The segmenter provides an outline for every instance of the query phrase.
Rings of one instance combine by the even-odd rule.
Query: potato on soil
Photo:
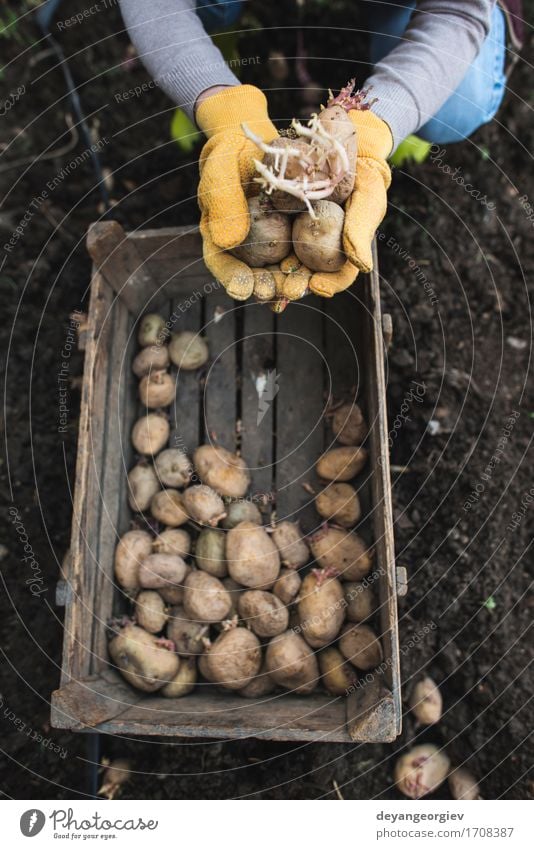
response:
[[[183,606],[179,606],[172,607],[169,613],[167,629],[166,633],[168,638],[174,642],[178,654],[183,656],[198,655],[204,651],[204,645],[203,638],[208,636],[209,628],[209,624],[190,619],[187,615]]]
[[[328,200],[319,200],[314,205],[315,218],[307,211],[302,212],[294,219],[292,233],[293,249],[305,267],[313,271],[331,272],[338,271],[345,263],[347,258],[343,250],[342,238],[344,219],[344,213],[340,206]]]
[[[222,531],[209,528],[201,531],[195,545],[195,560],[198,568],[218,578],[224,578],[228,574],[225,551],[226,549],[226,535]]]
[[[136,625],[128,624],[109,642],[109,652],[111,659],[127,682],[136,688],[145,692],[155,692],[175,677],[178,671],[180,663],[178,656],[173,652],[159,645],[156,637]]]
[[[187,571],[187,565],[182,558],[176,555],[162,554],[151,554],[144,559],[139,568],[139,585],[144,589],[161,589],[170,586],[181,586],[184,582]]]
[[[244,500],[238,500],[227,502],[225,506],[227,515],[221,522],[221,526],[226,529],[230,529],[234,527],[242,521],[250,521],[260,525],[262,524],[262,518],[261,513],[256,504],[250,501]]]
[[[375,598],[373,590],[371,586],[361,582],[348,582],[343,584],[346,606],[346,611],[347,619],[352,622],[363,622],[371,616],[375,607]]]
[[[246,238],[242,244],[232,249],[231,253],[250,267],[259,268],[263,266],[280,262],[289,252],[291,248],[291,223],[288,216],[272,208],[269,201],[265,202],[258,197],[248,199],[248,205],[250,220],[250,227]]]
[[[205,572],[198,570],[190,573],[185,580],[183,604],[185,612],[189,618],[202,622],[215,623],[227,619],[232,607],[232,601],[229,593],[219,579]]]
[[[238,583],[246,587],[256,589],[270,589],[278,577],[280,569],[280,560],[277,547],[263,528],[251,522],[242,522],[229,531],[227,536],[226,555],[229,574]]]
[[[327,645],[335,640],[339,633],[345,618],[345,610],[343,589],[340,581],[333,577],[328,577],[328,572],[314,570],[304,577],[299,595],[298,612],[302,634],[307,643],[314,648],[319,648]]]
[[[380,641],[372,629],[365,625],[361,624],[347,624],[342,631],[339,643],[339,648],[344,657],[354,666],[360,670],[366,671],[374,668],[380,664],[383,658],[383,653]]]
[[[144,463],[140,463],[132,468],[128,474],[127,478],[128,488],[128,499],[130,508],[135,512],[142,512],[148,509],[151,503],[153,498],[160,488],[160,484],[152,466],[150,466]]]
[[[308,544],[298,524],[287,521],[282,521],[276,525],[271,535],[274,542],[279,552],[281,563],[291,569],[297,569],[304,565],[308,562],[310,556]]]
[[[442,711],[442,698],[441,693],[437,685],[430,677],[426,676],[415,684],[412,691],[409,702],[410,710],[421,725],[429,725],[436,724],[441,719]]]
[[[245,463],[242,458],[219,446],[203,445],[196,449],[193,459],[195,467],[202,482],[216,491],[219,495],[232,498],[240,498],[244,496],[250,484],[250,477]]]
[[[185,453],[179,449],[169,448],[159,453],[154,461],[155,470],[163,485],[174,488],[181,488],[188,485],[192,476],[193,471],[191,462]]]
[[[156,536],[152,543],[153,553],[177,555],[184,558],[190,554],[191,548],[191,537],[187,531],[179,528],[166,528]]]
[[[170,433],[170,426],[166,417],[155,413],[148,413],[136,421],[132,430],[132,443],[134,448],[138,454],[147,455],[155,455],[165,446],[168,441]]]
[[[156,634],[163,630],[167,621],[168,616],[165,602],[159,593],[153,590],[143,590],[137,596],[135,602],[135,616],[137,624],[150,633]]]
[[[259,672],[244,688],[239,690],[239,694],[246,698],[259,698],[268,695],[274,691],[275,685],[266,668],[265,661],[259,671]]]
[[[445,780],[449,771],[450,761],[446,754],[433,744],[421,744],[412,748],[398,759],[394,768],[394,780],[398,790],[410,799],[419,799],[436,790]]]
[[[136,377],[141,378],[148,374],[161,369],[166,369],[170,363],[168,349],[166,345],[154,345],[142,349],[135,357],[132,364],[132,370]]]
[[[451,795],[454,800],[476,800],[480,799],[480,792],[478,782],[472,773],[466,767],[458,767],[449,773],[448,778],[448,782]]]
[[[152,537],[148,532],[141,530],[133,530],[125,533],[120,539],[115,551],[114,564],[114,573],[116,579],[124,590],[133,591],[139,587],[139,570],[141,562],[152,552]]]
[[[237,606],[239,615],[243,621],[258,637],[265,638],[276,636],[287,629],[289,616],[287,609],[280,599],[270,592],[259,590],[247,590],[240,595]]]
[[[228,690],[240,690],[247,686],[260,671],[262,660],[261,646],[257,636],[245,628],[236,627],[222,633],[216,639],[207,652],[206,666],[211,680]]]
[[[357,677],[355,670],[345,659],[339,650],[334,647],[328,647],[319,652],[318,660],[321,677],[321,681],[326,690],[333,695],[347,695],[353,685],[356,683]]]
[[[226,514],[222,498],[210,487],[203,484],[190,487],[184,491],[184,506],[191,519],[201,524],[205,524],[215,526]]]
[[[154,346],[161,345],[167,337],[168,333],[165,320],[158,314],[153,313],[151,314],[146,314],[141,320],[138,331],[138,341],[141,347],[145,348],[149,346]]]
[[[301,587],[302,581],[298,571],[284,567],[281,570],[279,576],[272,589],[273,594],[279,598],[284,604],[288,605],[292,603],[298,594]]]
[[[326,569],[335,569],[340,580],[351,581],[359,581],[369,573],[373,560],[373,552],[356,533],[335,528],[330,526],[326,526],[318,531],[315,535],[310,538],[310,545],[313,556],[320,567]]]
[[[317,461],[316,470],[319,477],[325,480],[334,481],[348,481],[355,477],[363,468],[367,461],[368,453],[362,446],[344,446],[343,447],[335,448],[329,450]]]
[[[302,637],[293,631],[289,630],[272,638],[267,647],[265,658],[266,668],[275,683],[295,693],[304,694],[310,694],[315,688],[319,675],[317,660],[312,650]]]
[[[166,489],[158,492],[154,495],[150,503],[150,511],[154,519],[172,528],[178,527],[189,521],[189,515],[185,507],[183,494],[173,489]]]
[[[176,388],[175,380],[166,370],[160,370],[151,372],[142,378],[139,385],[139,397],[142,404],[149,408],[160,408],[169,406],[175,400]]]
[[[186,658],[181,658],[178,671],[174,678],[162,688],[160,692],[162,696],[170,698],[180,698],[188,694],[194,690],[197,680],[197,667],[195,658],[190,657]]]
[[[367,424],[360,408],[357,404],[347,403],[338,408],[335,412],[332,419],[332,430],[338,442],[345,446],[356,446],[361,444],[366,438],[368,431]]]
[[[352,527],[357,523],[361,516],[361,510],[360,503],[357,491],[350,484],[333,482],[318,494],[315,500],[315,504],[317,511],[324,519],[329,520],[346,528]]]
[[[169,353],[171,361],[180,369],[185,370],[194,370],[199,368],[205,364],[209,357],[209,350],[205,339],[200,336],[196,333],[191,331],[185,331],[172,335],[169,345]]]

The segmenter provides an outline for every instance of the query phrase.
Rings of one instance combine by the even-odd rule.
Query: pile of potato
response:
[[[369,623],[376,605],[371,582],[365,580],[372,567],[372,552],[353,529],[361,515],[357,490],[348,482],[363,469],[368,455],[362,444],[368,428],[357,404],[342,404],[332,415],[332,430],[338,444],[318,459],[316,471],[323,484],[314,501],[322,521],[317,532],[306,539],[295,522],[284,521],[263,526],[261,511],[249,493],[250,477],[244,459],[219,446],[200,445],[190,460],[180,448],[167,447],[171,427],[163,407],[174,401],[174,380],[167,370],[171,361],[184,369],[198,368],[208,360],[206,342],[193,334],[180,333],[167,340],[162,317],[151,315],[142,320],[139,337],[142,348],[132,364],[146,412],[133,426],[132,442],[140,458],[128,475],[129,503],[135,515],[132,528],[117,543],[114,567],[115,579],[132,606],[131,616],[110,622],[109,654],[114,665],[134,688],[175,698],[188,694],[199,680],[250,697],[264,696],[277,688],[307,695],[321,685],[332,695],[344,695],[353,686],[359,671],[367,672],[382,662],[381,642]]]

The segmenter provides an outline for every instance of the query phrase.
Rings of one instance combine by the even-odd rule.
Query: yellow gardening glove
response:
[[[254,159],[261,159],[263,155],[252,141],[246,138],[241,128],[243,122],[267,143],[277,137],[277,131],[268,115],[266,98],[260,90],[251,85],[240,85],[226,89],[200,102],[196,114],[197,125],[209,137],[200,155],[200,177],[198,199],[201,212],[200,230],[203,238],[204,261],[210,272],[226,289],[229,295],[238,300],[245,300],[252,295],[254,284],[253,272],[246,264],[225,252],[241,243],[247,236],[250,224],[246,197],[251,193],[255,174]]]
[[[343,248],[348,258],[347,262],[339,272],[317,273],[312,276],[309,286],[312,291],[323,297],[330,297],[351,285],[355,280],[359,270],[366,272],[372,271],[372,259],[371,246],[376,231],[385,214],[387,207],[387,198],[386,193],[391,181],[391,174],[386,160],[391,151],[393,144],[392,134],[387,124],[371,111],[353,109],[348,113],[355,127],[357,135],[357,155],[355,187],[345,204],[345,217],[343,237]]]

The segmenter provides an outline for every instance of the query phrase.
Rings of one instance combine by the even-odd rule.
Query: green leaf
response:
[[[493,596],[490,596],[484,603],[484,605],[488,611],[492,612],[497,606],[497,604]]]

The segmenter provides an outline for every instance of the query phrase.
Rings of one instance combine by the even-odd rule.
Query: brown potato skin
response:
[[[302,635],[308,644],[314,648],[319,648],[327,645],[337,638],[345,618],[345,609],[343,589],[341,583],[335,578],[326,578],[320,573],[312,571],[304,578],[299,595],[297,607]]]
[[[189,521],[189,516],[185,507],[183,494],[173,489],[165,489],[156,493],[153,497],[150,503],[150,511],[153,517],[164,524],[172,528],[178,527]]]
[[[138,341],[140,346],[144,348],[150,346],[155,346],[161,344],[167,336],[166,323],[162,316],[155,313],[145,314],[141,320],[138,329]]]
[[[372,587],[361,582],[347,582],[343,585],[345,597],[347,615],[347,619],[351,622],[363,622],[371,616],[375,608],[375,596]]]
[[[344,219],[344,213],[340,206],[329,200],[321,200],[314,203],[315,219],[311,215],[309,211],[299,213],[294,220],[292,232],[293,250],[304,266],[313,271],[332,272],[338,271],[346,263],[347,259],[343,249],[342,238]]]
[[[319,675],[317,660],[312,650],[303,638],[293,631],[289,630],[272,638],[266,649],[265,662],[266,668],[273,681],[280,686],[292,692],[305,695],[310,693],[315,689]]]
[[[341,205],[347,199],[354,189],[356,169],[357,151],[357,141],[355,128],[345,109],[341,106],[336,104],[322,110],[319,114],[319,120],[326,130],[342,144],[346,150],[351,169],[337,185],[328,200]]]
[[[189,618],[183,606],[179,605],[172,608],[169,613],[166,633],[168,638],[174,642],[177,654],[184,656],[189,656],[202,654],[204,650],[204,645],[203,638],[208,636],[209,628],[208,624],[193,620]]]
[[[271,694],[275,689],[275,684],[266,669],[265,663],[263,663],[259,673],[243,688],[239,690],[239,694],[246,698],[258,698]]]
[[[142,561],[139,570],[139,585],[144,589],[160,589],[172,586],[179,586],[183,584],[187,571],[187,566],[183,559],[177,555],[157,554],[151,554]]]
[[[166,528],[154,539],[152,545],[154,553],[172,554],[184,557],[189,556],[191,549],[191,538],[189,534],[186,530],[175,528]]]
[[[137,420],[133,426],[131,438],[134,447],[137,453],[148,456],[157,454],[167,443],[170,435],[170,426],[168,420],[163,416],[156,413],[148,413]]]
[[[152,466],[141,463],[132,468],[128,474],[127,480],[128,488],[128,500],[130,508],[135,512],[142,512],[148,509],[153,498],[160,488],[159,482]]]
[[[135,357],[132,364],[132,370],[136,377],[141,378],[150,373],[157,370],[166,369],[170,363],[168,349],[166,345],[154,345],[142,349]]]
[[[184,452],[179,449],[169,448],[160,452],[154,460],[154,468],[163,486],[174,488],[181,488],[188,485],[192,475],[192,466],[191,462]]]
[[[305,202],[276,188],[270,196],[270,200],[275,208],[282,212],[291,213],[297,213],[306,209]],[[306,153],[309,147],[308,142],[303,139],[289,139],[286,137],[278,137],[269,143],[272,147],[283,148],[289,145],[301,149],[303,153]],[[295,159],[289,159],[285,176],[289,179],[294,179],[302,175],[302,168]],[[264,156],[263,163],[268,167],[272,167],[274,163],[274,155],[269,153]]]
[[[149,408],[154,409],[169,406],[175,398],[176,388],[175,382],[171,375],[164,370],[157,370],[149,373],[142,378],[139,385],[139,397],[142,404]]]
[[[205,364],[209,357],[209,350],[206,341],[201,337],[192,331],[183,331],[180,333],[172,335],[169,345],[169,353],[171,361],[181,370],[196,370]]]
[[[220,446],[202,445],[195,450],[193,458],[194,465],[202,482],[210,487],[221,496],[233,498],[240,498],[245,495],[250,484],[250,477],[244,459]]]
[[[150,633],[156,634],[163,630],[168,618],[165,602],[158,592],[151,590],[143,590],[136,596],[135,607],[135,616],[138,625]]]
[[[358,446],[364,441],[368,433],[368,427],[359,405],[347,403],[343,405],[336,410],[332,419],[332,430],[337,440],[341,445],[348,446]]]
[[[157,638],[143,629],[133,624],[128,624],[110,641],[108,649],[111,659],[127,682],[137,689],[147,692],[154,692],[162,687],[177,674],[180,663],[178,656],[174,653],[157,645]]]
[[[277,548],[264,529],[252,522],[245,521],[240,523],[228,532],[226,548],[227,563],[230,576],[237,582],[248,588],[257,589],[270,589],[278,577],[280,569],[280,560]]]
[[[223,532],[210,528],[206,528],[201,531],[195,545],[195,560],[198,568],[218,578],[225,578],[228,574],[226,559],[226,536]]]
[[[300,590],[302,579],[297,571],[285,567],[281,569],[279,576],[272,589],[273,594],[279,598],[284,604],[289,605],[294,601]]]
[[[291,569],[297,569],[305,565],[308,561],[310,556],[309,547],[305,538],[298,524],[287,521],[282,521],[276,525],[271,535],[274,542],[279,551],[281,563],[285,566]]]
[[[363,468],[367,462],[368,454],[365,448],[358,446],[342,446],[342,447],[330,449],[317,461],[316,467],[316,471],[319,477],[325,480],[346,482],[355,477]]]
[[[251,267],[258,268],[281,261],[291,251],[291,225],[289,217],[276,209],[269,209],[262,205],[259,196],[248,199],[248,208],[250,220],[250,226],[248,234],[243,243],[229,251],[236,257]]]
[[[366,625],[360,624],[347,624],[343,630],[339,642],[339,648],[344,657],[355,667],[363,671],[367,671],[374,668],[380,664],[383,658],[383,653],[381,644],[378,638],[372,629]]]
[[[172,698],[180,698],[188,694],[194,690],[197,680],[197,667],[195,658],[189,657],[180,659],[180,665],[177,673],[174,678],[161,689],[160,694],[165,697]]]
[[[260,671],[262,660],[261,646],[257,637],[245,628],[238,627],[221,633],[207,652],[206,666],[210,677],[212,681],[229,690],[240,690],[247,686]]]
[[[340,525],[345,528],[351,528],[358,522],[361,516],[361,507],[357,491],[350,484],[339,482],[333,482],[316,496],[315,505],[318,513],[324,518]]]
[[[350,581],[359,581],[367,575],[372,567],[373,553],[356,533],[328,526],[321,530],[310,539],[310,545],[313,556],[321,568],[329,568],[337,570],[339,580]]]
[[[190,573],[184,583],[184,591],[183,606],[188,617],[201,622],[214,623],[227,619],[233,606],[230,595],[219,579],[205,572],[198,570]]]
[[[242,521],[251,521],[259,525],[263,524],[261,513],[257,505],[250,501],[244,500],[237,500],[226,504],[226,517],[221,521],[221,526],[228,530],[233,528]]]
[[[328,647],[319,652],[318,660],[321,677],[321,681],[327,692],[333,695],[340,696],[347,695],[351,688],[356,682],[357,676],[353,667],[346,661],[344,657],[338,649],[334,647]]]
[[[152,538],[148,532],[141,530],[133,530],[125,533],[120,539],[115,551],[114,564],[114,573],[116,579],[123,589],[131,591],[136,590],[139,586],[139,569],[141,562],[152,552]]]
[[[198,523],[215,526],[225,515],[224,504],[221,497],[211,488],[203,484],[188,487],[184,493],[184,505],[190,517]]]
[[[240,595],[237,606],[239,615],[244,622],[258,637],[265,638],[276,636],[287,629],[289,616],[287,609],[281,601],[272,593],[260,590],[247,590]]]

